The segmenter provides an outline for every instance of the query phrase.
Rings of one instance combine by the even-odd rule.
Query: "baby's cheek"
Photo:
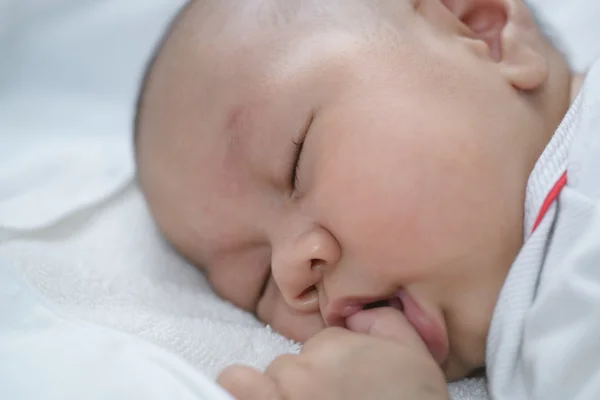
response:
[[[396,272],[399,266],[418,265],[414,259],[418,249],[423,248],[423,239],[427,237],[423,230],[427,217],[422,215],[426,205],[418,203],[410,191],[404,191],[400,183],[391,181],[386,177],[375,174],[369,178],[358,173],[353,179],[349,176],[338,177],[336,181],[331,173],[330,186],[325,183],[317,189],[313,204],[318,219],[337,239],[346,258],[352,257],[352,264],[368,268],[373,271],[381,267],[391,268]],[[401,181],[401,177],[397,175],[396,180]]]

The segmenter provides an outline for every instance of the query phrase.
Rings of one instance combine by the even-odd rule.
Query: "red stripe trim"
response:
[[[536,230],[542,221],[552,204],[556,201],[562,190],[567,184],[567,172],[565,172],[560,178],[548,195],[543,203],[535,223],[533,228],[532,233]]]

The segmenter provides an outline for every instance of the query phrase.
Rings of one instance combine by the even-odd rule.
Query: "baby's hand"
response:
[[[448,400],[449,396],[444,375],[429,353],[418,347],[403,345],[389,339],[365,335],[338,328],[329,328],[314,337],[306,343],[300,355],[285,355],[276,359],[263,374],[249,367],[235,366],[224,371],[217,381],[238,400],[266,400],[373,399],[407,400],[422,399]]]

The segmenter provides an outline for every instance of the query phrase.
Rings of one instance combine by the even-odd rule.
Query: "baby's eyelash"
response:
[[[298,177],[299,163],[304,143],[304,135],[299,142],[293,141],[296,149],[295,151],[294,162],[292,167],[290,183],[292,188],[295,188],[298,184]]]
[[[302,135],[296,140],[293,139],[292,141],[295,147],[295,153],[291,170],[290,177],[290,183],[292,188],[296,188],[299,183],[298,174],[299,176],[299,168],[300,160],[302,153],[304,143],[311,126],[314,120],[315,116],[314,110],[310,115],[308,119]]]

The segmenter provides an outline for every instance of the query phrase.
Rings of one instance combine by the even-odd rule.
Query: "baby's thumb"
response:
[[[217,383],[230,393],[236,400],[279,400],[275,384],[272,380],[260,372],[252,368],[244,366],[233,366],[224,370],[217,379]]]
[[[346,319],[346,324],[347,328],[354,332],[391,340],[404,346],[429,353],[426,345],[413,327],[408,321],[402,312],[390,307],[383,307],[374,309],[364,310],[359,312]]]

